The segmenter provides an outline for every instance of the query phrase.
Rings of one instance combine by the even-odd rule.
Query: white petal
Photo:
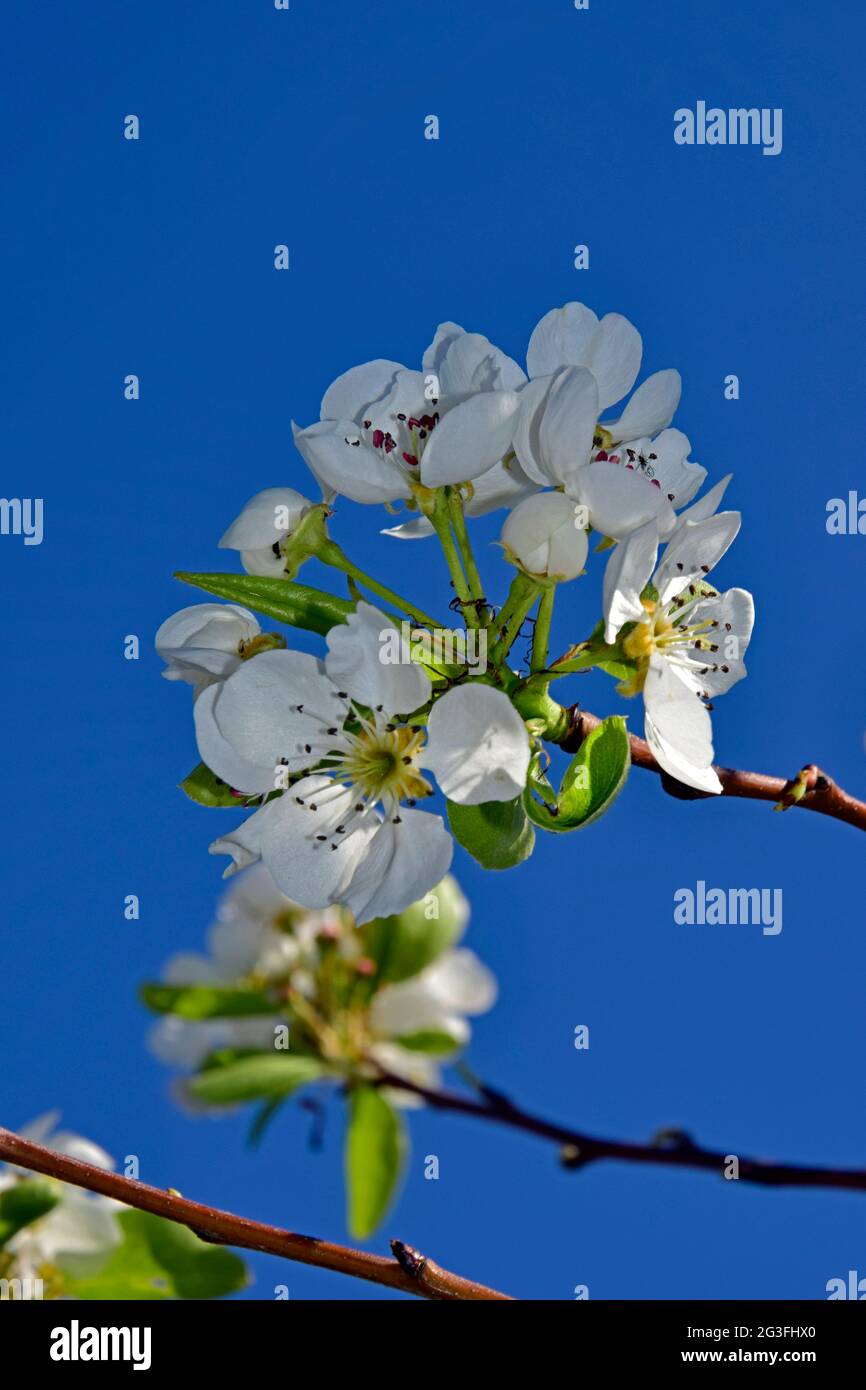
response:
[[[194,706],[197,742],[202,759],[213,772],[234,789],[249,793],[276,789],[276,766],[284,762],[293,772],[309,765],[333,746],[324,732],[322,720],[333,712],[336,724],[344,704],[334,699],[335,692],[321,662],[309,654],[285,650],[272,650],[261,653],[244,663],[226,681],[203,692]]]
[[[671,663],[655,653],[651,658],[644,691],[646,739],[657,761],[669,774],[686,785],[717,794],[723,789],[713,768],[712,726],[709,714],[693,689],[684,683]]]
[[[226,678],[240,663],[240,645],[258,635],[261,630],[254,615],[241,606],[206,603],[187,607],[174,614],[161,625],[156,635],[155,644],[158,653],[168,664],[168,670],[163,673],[168,679],[180,679],[197,686],[211,678]]]
[[[411,491],[407,478],[402,468],[381,450],[375,450],[366,443],[358,426],[352,421],[344,419],[336,421],[324,421],[302,430],[293,423],[294,442],[320,484],[359,503],[368,504],[382,503],[409,498]]]
[[[598,388],[594,376],[587,368],[571,366],[557,376],[546,399],[539,426],[539,441],[545,471],[566,485],[577,470],[588,461],[598,416]]]
[[[346,888],[366,855],[380,824],[378,816],[372,813],[345,834],[336,834],[336,826],[349,820],[356,796],[350,787],[340,787],[329,778],[317,774],[303,779],[266,808],[271,813],[263,823],[260,841],[262,858],[279,888],[296,902],[308,908],[323,908],[337,902],[348,902]]]
[[[516,418],[512,446],[517,458],[531,480],[542,486],[557,485],[560,481],[547,465],[542,453],[540,437],[540,428],[547,400],[556,378],[552,375],[536,378],[519,391],[520,404]]]
[[[696,580],[704,578],[720,560],[734,540],[740,528],[742,515],[738,512],[725,512],[711,516],[704,521],[681,523],[665,550],[660,564],[652,580],[659,593],[659,600],[663,606]]]
[[[212,1023],[208,1021],[194,1022],[174,1016],[164,1016],[154,1025],[148,1035],[148,1047],[157,1059],[167,1065],[186,1069],[197,1070],[208,1055],[219,1047],[224,1045],[224,1029],[221,1023]]]
[[[381,534],[404,540],[411,540],[427,538],[435,533],[433,525],[424,515],[413,518],[412,520],[393,527],[382,529]]]
[[[729,473],[717,484],[691,506],[681,513],[678,518],[678,526],[688,521],[695,522],[705,520],[716,512],[733,475]]]
[[[62,1265],[77,1258],[105,1256],[121,1242],[122,1237],[113,1206],[102,1201],[85,1198],[70,1201],[67,1197],[39,1223],[38,1237],[44,1260]]]
[[[396,373],[405,369],[402,364],[384,359],[377,359],[350,369],[335,380],[327,390],[321,404],[320,416],[321,420],[353,420],[357,424],[361,423],[364,409],[372,402],[378,400],[390,388]]]
[[[604,427],[611,435],[614,442],[631,440],[655,435],[670,424],[679,402],[681,393],[681,380],[679,372],[673,369],[665,369],[647,378],[629,400],[621,417],[616,421],[602,422]]]
[[[196,952],[177,952],[170,957],[163,966],[162,977],[164,983],[174,985],[186,985],[213,981],[218,978],[218,972],[213,961],[208,957]]]
[[[508,463],[498,462],[491,468],[474,480],[472,498],[464,505],[465,514],[469,517],[479,517],[505,506],[514,506],[525,497],[531,495],[536,491],[536,487],[525,474],[516,459],[512,458]]]
[[[640,473],[621,464],[602,460],[594,462],[575,472],[568,486],[569,495],[587,507],[591,525],[602,535],[619,540],[651,520],[661,534],[667,534],[675,523],[675,513],[660,489]]]
[[[649,581],[655,565],[659,542],[657,528],[652,521],[636,530],[616,546],[607,563],[603,586],[603,611],[606,624],[605,641],[612,644],[624,622],[639,620],[646,614],[639,597]]]
[[[607,409],[627,394],[634,384],[640,367],[642,352],[641,335],[626,318],[616,313],[609,313],[602,318],[591,339],[588,359],[574,364],[588,366],[597,380],[600,410]]]
[[[345,691],[358,702],[374,709],[382,708],[388,715],[412,713],[430,698],[431,686],[428,676],[411,658],[409,647],[390,619],[369,603],[360,602],[344,624],[333,626],[327,636],[328,653],[324,669],[337,688]],[[395,650],[399,651],[400,661],[389,660]]]
[[[427,990],[443,1008],[453,1013],[476,1015],[486,1012],[494,1006],[498,991],[496,977],[470,949],[460,948],[446,952],[425,970],[419,978],[424,980]]]
[[[449,868],[453,853],[453,842],[441,817],[416,809],[401,807],[398,819],[386,819],[377,830],[350,880],[345,886],[341,898],[359,924],[399,912],[425,896],[441,879]]]
[[[250,816],[233,831],[212,842],[209,847],[209,854],[227,854],[231,856],[232,862],[223,873],[223,878],[230,878],[239,871],[257,863],[261,858],[261,839],[267,822],[277,814],[276,809],[285,798],[283,797],[268,802]]]
[[[520,398],[514,391],[481,391],[451,409],[439,422],[429,439],[421,461],[421,479],[425,486],[432,487],[475,479],[494,466],[510,448]]]
[[[425,372],[438,375],[446,352],[454,341],[464,334],[465,330],[459,325],[449,321],[441,323],[437,328],[433,340],[423,354],[422,365]]]
[[[278,487],[263,490],[248,501],[239,515],[226,531],[219,543],[220,548],[230,548],[242,551],[267,549],[294,530],[306,509],[312,505],[308,499],[292,488]]]
[[[628,441],[623,447],[625,454],[635,452],[643,456],[653,471],[652,475],[658,482],[662,491],[674,507],[684,506],[695,496],[707,476],[707,470],[698,464],[687,461],[691,446],[689,440],[681,431],[672,428],[663,430],[655,439]]]
[[[431,769],[446,797],[460,804],[475,805],[490,801],[512,800],[522,793],[525,785],[530,756],[529,738],[524,722],[504,692],[482,685],[465,685],[454,688],[434,703],[428,722],[428,741],[421,754],[423,765]]]
[[[482,334],[463,333],[452,338],[441,361],[438,373],[442,397],[463,397],[476,391],[515,390],[526,381],[526,376],[516,362],[491,344]]]
[[[688,609],[688,625],[710,621],[715,625],[711,630],[701,634],[702,639],[709,641],[718,647],[717,652],[708,652],[704,649],[690,648],[688,654],[692,660],[699,663],[698,668],[688,673],[688,678],[693,687],[712,697],[723,694],[747,674],[744,658],[750,640],[754,622],[754,601],[749,591],[733,588],[716,597],[700,600]]]
[[[537,324],[531,335],[527,351],[527,370],[531,378],[549,375],[568,365],[585,365],[594,334],[598,326],[597,316],[582,303],[571,302],[560,308],[550,310]]]
[[[586,560],[588,544],[585,528],[579,524],[578,508],[572,500],[557,491],[532,494],[509,513],[501,534],[502,543],[531,574],[566,580],[576,577],[582,570]]]

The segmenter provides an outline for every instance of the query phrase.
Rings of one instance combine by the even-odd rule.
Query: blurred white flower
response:
[[[115,1216],[120,1204],[72,1185],[58,1182],[56,1188],[61,1200],[50,1211],[16,1233],[6,1244],[3,1252],[12,1257],[12,1267],[4,1270],[4,1277],[23,1279],[50,1278],[53,1270],[80,1276],[97,1272],[123,1237]],[[19,1130],[21,1136],[66,1155],[108,1170],[115,1166],[111,1157],[97,1145],[71,1132],[55,1130],[60,1113],[51,1111]],[[0,1193],[33,1176],[32,1172],[7,1164],[0,1171]]]

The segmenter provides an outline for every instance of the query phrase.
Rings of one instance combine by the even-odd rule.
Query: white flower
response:
[[[194,706],[199,751],[208,768],[234,788],[249,794],[272,792],[283,774],[307,773],[278,798],[269,801],[233,833],[212,844],[212,852],[229,852],[238,868],[262,858],[281,890],[309,908],[344,903],[360,922],[397,912],[420,898],[444,876],[452,856],[452,842],[440,817],[413,808],[416,800],[433,792],[420,769],[431,769],[446,796],[465,805],[515,798],[524,787],[530,753],[526,726],[503,692],[481,684],[457,686],[434,703],[425,728],[399,720],[426,705],[431,695],[430,681],[400,641],[401,662],[382,663],[383,639],[393,634],[391,621],[369,604],[361,603],[345,624],[330,629],[326,661],[295,651],[267,651],[241,666],[228,680],[205,691]]]
[[[755,619],[752,595],[739,588],[704,598],[701,583],[727,550],[740,528],[740,513],[728,512],[681,524],[654,570],[659,539],[652,523],[639,529],[617,547],[609,562],[603,588],[607,640],[613,642],[625,622],[637,623],[621,640],[625,655],[638,663],[637,675],[628,693],[643,689],[646,739],[659,764],[677,781],[704,791],[718,793],[723,789],[713,766],[712,728],[707,700],[726,691],[747,673],[743,660]],[[639,597],[650,582],[659,596],[652,600]]]
[[[263,490],[250,499],[220,540],[219,547],[239,550],[242,565],[248,574],[279,578],[283,574],[284,564],[280,543],[292,534],[305,513],[313,504],[295,489],[280,487]]]
[[[424,356],[421,371],[409,370],[396,362],[380,358],[350,370],[334,381],[322,400],[320,422],[303,430],[292,424],[296,445],[326,494],[340,493],[359,503],[386,503],[411,499],[415,481],[427,487],[482,479],[493,470],[478,505],[488,510],[528,485],[517,467],[510,474],[501,463],[510,448],[514,421],[520,400],[516,391],[527,379],[519,366],[481,335],[468,333],[454,323],[441,324]]]
[[[193,685],[196,698],[208,685],[225,679],[241,664],[244,647],[260,635],[261,629],[254,615],[245,608],[231,604],[204,603],[187,607],[174,614],[160,626],[155,639],[156,650],[168,667],[161,673],[168,680],[181,680]]]
[[[501,532],[501,541],[508,554],[516,559],[528,574],[558,580],[571,580],[581,573],[586,562],[588,543],[582,509],[561,492],[544,492],[533,495],[517,505],[509,514]]]
[[[75,1275],[95,1272],[123,1238],[115,1216],[118,1203],[70,1184],[57,1184],[60,1201],[52,1210],[13,1236],[4,1249],[14,1258],[13,1268],[5,1277],[27,1279],[43,1277],[41,1272],[51,1266]],[[109,1155],[96,1144],[70,1132],[53,1132],[60,1116],[52,1111],[20,1130],[21,1136],[66,1155],[105,1169],[112,1169],[115,1165]],[[33,1175],[27,1171],[9,1165],[0,1171],[0,1192]]]
[[[640,385],[617,420],[599,422],[599,416],[633,387],[643,353],[639,334],[623,316],[608,313],[601,321],[584,305],[571,303],[544,316],[531,337],[527,359],[531,380],[523,390],[514,436],[514,451],[528,477],[538,484],[560,487],[588,509],[590,524],[603,535],[618,539],[653,519],[661,536],[670,536],[676,523],[676,510],[691,501],[706,478],[706,470],[688,460],[690,441],[678,430],[668,429],[680,399],[680,374],[670,369],[655,373]]]
[[[625,396],[636,380],[642,356],[642,345],[639,333],[627,319],[616,313],[607,314],[601,321],[586,305],[571,301],[561,308],[549,311],[538,323],[531,336],[527,351],[527,369],[531,379],[549,378],[563,367],[581,367],[590,369],[597,386],[599,408],[604,410]]]

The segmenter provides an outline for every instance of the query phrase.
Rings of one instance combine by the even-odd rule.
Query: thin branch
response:
[[[507,1126],[552,1141],[562,1147],[561,1159],[565,1167],[580,1168],[592,1162],[612,1159],[635,1163],[706,1170],[725,1176],[731,1169],[731,1159],[736,1157],[738,1180],[769,1186],[796,1186],[866,1192],[866,1169],[838,1169],[768,1161],[700,1147],[681,1130],[663,1130],[649,1143],[608,1140],[549,1122],[520,1108],[500,1093],[488,1088],[481,1088],[482,1099],[475,1099],[456,1092],[432,1089],[381,1069],[376,1083],[412,1092],[435,1109],[467,1115]]]
[[[188,1227],[210,1243],[230,1245],[258,1251],[351,1276],[430,1300],[471,1301],[511,1301],[509,1296],[445,1270],[403,1242],[392,1241],[393,1259],[349,1248],[242,1217],[184,1198],[174,1191],[163,1190],[60,1154],[0,1127],[0,1159],[89,1190]]]
[[[854,798],[814,764],[805,765],[796,778],[787,781],[771,775],[716,766],[715,770],[722,784],[724,796],[772,802],[783,810],[795,805],[845,822],[862,831],[866,831],[866,802]],[[688,800],[707,799],[715,795],[688,787],[671,777],[659,765],[645,740],[629,733],[632,763],[637,766],[660,775],[664,789],[678,799]],[[566,751],[575,752],[588,735],[602,720],[575,704],[569,711],[569,731],[559,745]]]

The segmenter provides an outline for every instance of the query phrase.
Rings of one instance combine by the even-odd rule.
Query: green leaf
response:
[[[522,797],[512,801],[484,803],[472,806],[461,805],[448,801],[447,806],[449,825],[456,839],[483,867],[493,870],[502,870],[518,865],[530,856],[534,847],[535,833],[524,808]]]
[[[155,1260],[169,1276],[178,1297],[184,1299],[205,1299],[221,1297],[243,1288],[248,1281],[246,1268],[242,1260],[230,1250],[203,1240],[189,1228],[147,1213],[140,1213],[146,1223],[148,1244]]]
[[[250,798],[234,794],[228,784],[222,781],[203,763],[199,763],[193,770],[179,785],[180,789],[193,801],[206,807],[217,808],[243,809]]]
[[[461,1045],[459,1041],[446,1032],[429,1029],[395,1037],[393,1041],[405,1049],[432,1055],[447,1055],[456,1051]]]
[[[467,905],[459,887],[453,877],[447,876],[421,900],[396,915],[371,921],[363,927],[364,953],[378,964],[377,985],[400,982],[419,973],[454,943],[461,933],[467,917]]]
[[[377,1088],[362,1085],[352,1091],[349,1102],[349,1124],[346,1139],[345,1162],[348,1204],[348,1226],[353,1237],[364,1239],[375,1230],[392,1200],[402,1171],[406,1145],[402,1122],[397,1113]]]
[[[564,775],[554,810],[536,800],[529,789],[525,794],[526,810],[533,821],[542,828],[556,832],[565,832],[587,825],[604,813],[622,789],[630,768],[630,750],[625,720],[618,715],[603,720],[585,739]]]
[[[215,1018],[241,1017],[275,1013],[274,1001],[259,990],[237,986],[205,985],[186,985],[174,986],[148,982],[140,987],[139,994],[143,1003],[155,1013],[172,1014],[193,1021]]]
[[[248,575],[177,572],[175,577],[186,583],[222,598],[241,604],[277,621],[324,635],[336,624],[345,622],[356,605],[327,593],[289,580]]]
[[[65,1277],[64,1293],[88,1301],[114,1301],[218,1298],[241,1289],[250,1281],[244,1262],[233,1252],[202,1240],[189,1229],[142,1211],[126,1209],[117,1216],[124,1239],[98,1273],[82,1277]]]
[[[188,1083],[189,1090],[197,1098],[213,1104],[231,1104],[255,1100],[285,1097],[298,1088],[327,1074],[327,1067],[316,1058],[276,1053],[260,1053],[229,1064],[209,1069],[191,1078]]]
[[[59,1185],[50,1179],[42,1177],[32,1177],[16,1182],[0,1194],[0,1248],[17,1233],[51,1211],[61,1199],[62,1194]]]

